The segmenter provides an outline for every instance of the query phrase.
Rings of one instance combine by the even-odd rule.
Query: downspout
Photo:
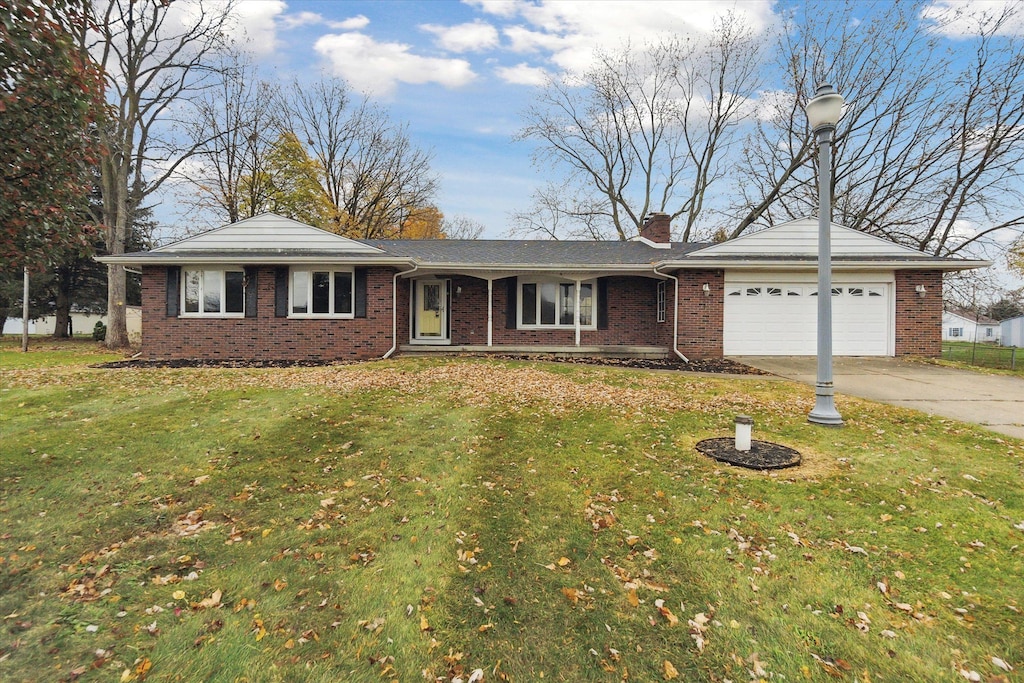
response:
[[[493,277],[487,277],[488,292],[488,296],[487,345],[488,347],[492,347],[493,335]]]
[[[383,355],[382,359],[388,359],[397,349],[397,281],[399,277],[412,273],[418,270],[418,264],[415,264],[411,269],[404,271],[396,272],[393,279],[393,303],[392,307],[393,319],[392,333],[393,343],[392,347]]]
[[[685,362],[689,363],[688,358],[678,350],[678,320],[679,298],[679,282],[678,277],[669,274],[658,270],[659,266],[654,266],[654,273],[670,279],[674,281],[674,313],[673,336],[672,350],[677,356]]]

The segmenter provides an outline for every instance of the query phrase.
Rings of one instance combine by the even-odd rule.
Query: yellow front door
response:
[[[445,283],[441,281],[418,281],[417,286],[417,317],[417,332],[416,337],[422,339],[441,339],[445,337],[445,326],[444,322],[445,308]]]

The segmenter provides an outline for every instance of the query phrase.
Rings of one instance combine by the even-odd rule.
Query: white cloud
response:
[[[510,17],[516,14],[524,3],[519,0],[462,0],[466,4],[481,9],[483,12],[503,17]]]
[[[332,22],[328,22],[329,27],[336,30],[359,30],[369,25],[370,21],[365,15],[358,15],[342,21]]]
[[[358,33],[324,35],[314,43],[314,49],[329,61],[334,73],[344,78],[358,90],[383,96],[392,93],[399,83],[421,84],[428,83],[437,83],[449,88],[456,88],[467,84],[477,77],[467,60],[424,57],[411,53],[409,45],[393,42],[378,42],[368,36]]]
[[[301,11],[301,12],[284,15],[280,17],[280,23],[283,28],[288,29],[292,29],[308,25],[314,25],[324,23],[324,17],[318,13],[307,11]]]
[[[1009,37],[1024,37],[1024,11],[1019,0],[933,0],[921,9],[921,18],[931,23],[937,33],[952,38],[969,38],[977,35],[979,27],[985,21],[1008,15],[1007,19],[997,34]]]
[[[362,14],[340,21],[328,20],[318,13],[307,11],[302,11],[297,13],[284,15],[280,19],[280,23],[284,29],[292,29],[309,25],[325,25],[334,30],[359,30],[369,25],[370,20]]]
[[[437,44],[444,49],[454,52],[480,51],[496,47],[498,43],[498,32],[492,25],[478,20],[473,22],[450,26],[442,26],[434,24],[425,24],[420,26],[421,29],[437,36]]]
[[[625,0],[608,0],[601,2],[569,0],[543,0],[492,5],[488,0],[465,0],[471,4],[496,14],[500,11],[507,17],[516,16],[521,22],[503,29],[513,51],[524,53],[546,53],[551,62],[565,70],[583,70],[592,64],[595,49],[616,50],[628,41],[638,43],[672,34],[706,33],[712,30],[716,21],[727,12],[735,12],[743,18],[754,31],[764,31],[775,19],[772,0],[752,0],[735,4],[723,3],[718,0],[664,0],[657,2],[633,2]]]
[[[539,67],[533,67],[526,63],[521,63],[513,67],[500,67],[495,70],[496,74],[504,81],[511,84],[533,86],[541,86],[547,83],[549,76],[548,72],[544,69]]]
[[[236,37],[242,42],[254,53],[258,55],[265,55],[274,52],[279,45],[276,34],[276,20],[286,9],[286,3],[282,0],[241,0],[236,7],[236,15],[238,22],[235,27]]]

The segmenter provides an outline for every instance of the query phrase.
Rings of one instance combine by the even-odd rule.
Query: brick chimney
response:
[[[651,212],[646,218],[640,233],[640,236],[652,242],[667,244],[671,243],[671,219],[669,215],[661,212]]]

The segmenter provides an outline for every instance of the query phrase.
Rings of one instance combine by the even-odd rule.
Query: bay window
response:
[[[576,310],[576,284],[571,282],[521,282],[519,295],[520,307],[520,327],[556,327],[571,328],[575,326]],[[579,300],[579,323],[581,327],[594,328],[594,281],[580,283]]]
[[[245,276],[242,270],[213,269],[195,270],[186,269],[183,273],[182,300],[181,310],[183,315],[194,316],[229,317],[242,316],[244,312],[244,290]]]
[[[354,294],[353,289],[353,274],[352,270],[305,269],[293,269],[291,273],[290,302],[289,312],[292,317],[353,317]]]

